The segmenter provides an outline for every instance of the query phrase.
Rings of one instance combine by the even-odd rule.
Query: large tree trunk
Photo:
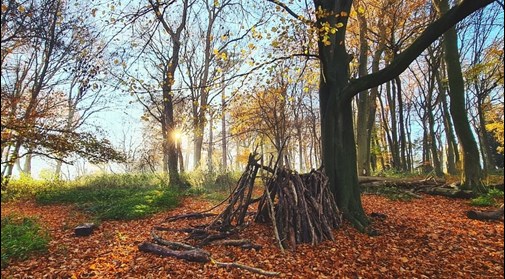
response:
[[[353,117],[351,99],[355,94],[345,99],[343,89],[347,86],[349,77],[348,64],[350,58],[345,49],[345,27],[330,36],[330,46],[319,39],[318,43],[319,55],[322,70],[320,78],[319,95],[321,114],[321,123],[323,166],[329,181],[330,188],[336,200],[339,209],[345,218],[351,222],[358,230],[364,231],[369,222],[362,206],[357,171],[357,161],[353,125]],[[342,13],[349,14],[352,1],[314,1],[317,9],[328,11],[330,15],[318,17],[318,27],[327,24],[334,26],[340,23],[346,26],[348,17],[334,17],[332,13],[340,15]]]
[[[323,26],[335,27],[341,25],[337,32],[325,34],[320,34],[321,38],[318,42],[318,50],[321,67],[321,71],[319,92],[321,111],[321,125],[323,152],[323,164],[330,183],[330,188],[334,195],[338,206],[345,218],[352,222],[357,228],[362,230],[370,223],[362,208],[357,172],[355,142],[354,138],[351,99],[359,93],[394,79],[398,75],[435,40],[447,30],[474,11],[492,2],[492,0],[473,1],[469,0],[464,1],[425,29],[421,35],[405,50],[397,56],[388,66],[377,72],[355,80],[349,80],[348,64],[349,58],[345,48],[345,36],[348,17],[335,15],[348,15],[353,1],[318,0],[314,2],[316,11],[323,10],[324,14],[317,17],[316,26],[319,30],[324,30]]]
[[[466,110],[465,99],[465,90],[459,55],[456,29],[452,26],[444,35],[443,45],[444,47],[444,56],[446,64],[449,83],[450,110],[454,123],[455,130],[463,150],[463,165],[462,188],[471,189],[476,192],[481,192],[485,191],[482,182],[482,172],[480,164],[480,158],[478,148],[470,126]],[[448,0],[436,0],[435,4],[440,15],[446,13],[449,9],[449,5]]]
[[[356,150],[350,146],[355,146],[355,142],[353,133],[352,108],[350,101],[342,101],[338,102],[335,98],[330,98],[328,103],[322,102],[321,104],[323,111],[322,122],[323,165],[330,182],[330,188],[336,200],[338,208],[340,209],[344,217],[349,220],[359,229],[363,230],[368,224],[368,220],[362,207],[357,173],[356,158]],[[320,94],[325,94],[324,90],[320,90]]]

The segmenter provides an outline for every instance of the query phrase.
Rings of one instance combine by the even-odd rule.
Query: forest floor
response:
[[[294,278],[504,278],[504,221],[485,222],[468,219],[465,215],[466,210],[488,210],[470,206],[468,201],[423,195],[421,199],[406,201],[393,201],[381,196],[363,195],[363,204],[368,214],[374,212],[388,215],[385,219],[375,219],[374,227],[381,235],[372,237],[358,232],[348,224],[335,231],[335,241],[326,241],[316,246],[299,245],[295,251],[280,252],[269,225],[252,223],[241,233],[241,238],[250,238],[253,243],[263,246],[260,250],[243,250],[237,247],[210,246],[205,248],[212,253],[214,260],[222,262],[235,262],[281,273],[279,277]],[[178,227],[188,227],[192,224],[210,222],[212,219],[182,220],[167,224],[165,218],[178,214],[203,211],[213,206],[210,202],[201,198],[190,197],[183,200],[180,207],[144,219],[129,221],[103,221],[92,235],[87,237],[73,237],[73,228],[87,218],[71,206],[40,206],[31,201],[2,203],[1,215],[5,216],[14,213],[24,216],[36,216],[49,231],[52,239],[47,254],[35,255],[24,261],[14,261],[6,268],[1,271],[1,278],[262,278],[263,276],[239,269],[218,267],[211,263],[202,264],[141,252],[137,247],[140,243],[151,240],[150,231],[153,226]],[[169,239],[174,238],[183,239],[183,232],[162,235]]]

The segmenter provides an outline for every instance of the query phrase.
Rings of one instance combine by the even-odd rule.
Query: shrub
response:
[[[504,192],[498,189],[492,189],[487,193],[482,195],[471,200],[471,205],[476,206],[495,206],[499,204],[503,203],[504,196]]]
[[[25,199],[30,199],[39,192],[54,187],[64,184],[64,181],[38,179],[34,179],[27,174],[21,173],[19,178],[10,180],[8,185],[7,190],[2,190],[1,197],[2,201],[7,201]]]
[[[48,233],[40,227],[36,220],[32,218],[11,216],[6,217],[1,219],[1,266],[2,268],[6,267],[11,259],[19,259],[23,260],[28,258],[32,254],[38,252],[43,252],[47,251],[47,247],[50,239]]]

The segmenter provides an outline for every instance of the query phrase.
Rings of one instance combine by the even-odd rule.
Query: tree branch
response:
[[[310,25],[315,25],[315,22],[312,21],[302,16],[297,14],[286,5],[278,0],[265,0],[267,1],[275,4],[283,9],[287,12],[292,16],[298,20],[299,20],[304,23]]]
[[[380,85],[390,80],[399,75],[430,45],[448,30],[460,21],[472,13],[494,2],[496,0],[465,0],[454,7],[441,17],[429,25],[421,35],[404,51],[395,58],[390,65],[375,73],[370,74],[357,79],[351,80],[349,84],[344,88],[343,95],[343,99],[350,99],[360,92]]]

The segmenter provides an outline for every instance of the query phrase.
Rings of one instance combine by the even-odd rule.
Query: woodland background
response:
[[[114,1],[8,0],[1,4],[1,68],[2,276],[51,274],[58,277],[127,276],[241,276],[236,269],[219,269],[211,263],[197,265],[142,253],[136,247],[149,236],[149,228],[164,222],[165,216],[205,210],[230,196],[253,151],[260,154],[259,163],[267,166],[277,157],[277,165],[304,173],[322,166],[345,175],[356,166],[361,185],[365,176],[381,182],[378,188],[355,185],[358,195],[351,198],[373,220],[367,232],[377,233],[376,239],[360,233],[363,223],[335,198],[346,219],[333,242],[325,241],[316,249],[306,244],[280,255],[270,228],[255,223],[243,234],[263,246],[248,253],[236,247],[210,247],[215,258],[281,272],[279,276],[335,276],[333,263],[339,261],[339,277],[371,276],[381,274],[391,278],[407,276],[503,276],[503,211],[504,112],[503,3],[497,0],[460,21],[452,32],[455,51],[449,51],[447,32],[428,47],[400,74],[379,86],[365,89],[349,99],[353,125],[344,124],[345,134],[356,140],[346,150],[356,149],[356,156],[328,156],[328,137],[324,137],[328,99],[322,99],[323,85],[330,79],[321,50],[345,48],[344,81],[351,86],[395,65],[436,20],[457,4],[447,1],[354,0],[348,10],[330,11],[302,1],[185,0],[181,1]],[[436,181],[448,189],[471,188],[471,201],[428,196],[404,188],[418,182]],[[467,211],[493,211],[502,204],[498,221],[483,222],[466,218]],[[85,222],[97,223],[99,228],[91,237],[78,240],[71,234],[74,227]],[[346,193],[347,187],[330,175],[331,192]],[[461,87],[451,84],[454,65],[461,68]],[[261,183],[254,189],[253,198],[261,196]],[[463,137],[460,126],[469,126]],[[259,177],[267,176],[261,168]]]

